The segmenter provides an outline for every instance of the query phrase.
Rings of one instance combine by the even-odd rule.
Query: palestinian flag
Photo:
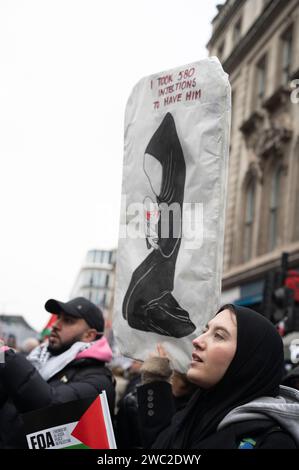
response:
[[[70,402],[45,408],[24,414],[23,417],[28,447],[30,449],[94,449],[115,449],[116,447],[111,419],[105,390],[95,399],[84,399]]]
[[[41,339],[44,339],[50,335],[52,328],[53,324],[55,323],[57,319],[57,315],[56,314],[52,314],[48,322],[40,334]]]

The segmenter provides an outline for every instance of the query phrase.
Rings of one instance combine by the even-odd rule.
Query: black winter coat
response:
[[[166,448],[165,443],[176,430],[175,422],[177,415],[171,391],[171,387],[169,383],[165,382],[153,382],[137,388],[138,400],[138,412],[144,448],[162,449]],[[250,420],[228,426],[220,431],[212,433],[211,435],[201,441],[199,449],[238,449],[241,442],[245,439],[253,439],[256,443],[255,448],[262,449],[295,449],[296,445],[291,436],[276,424],[267,420]],[[195,427],[193,433],[197,434],[196,425]],[[188,448],[192,449],[192,445]]]
[[[120,400],[119,409],[115,421],[116,439],[118,448],[123,449],[142,448],[142,430],[138,416],[138,407],[137,390],[139,386],[139,382],[134,390],[127,394]],[[172,396],[173,404],[176,412],[184,408],[188,402],[192,394],[188,394],[184,396],[176,397]]]
[[[35,368],[23,355],[14,353],[9,351],[6,355],[6,364],[0,371],[0,448],[27,448],[23,430],[22,414],[37,409],[84,398],[95,398],[102,390],[106,391],[111,414],[113,415],[115,397],[114,380],[110,371],[106,368],[104,363],[94,359],[84,358],[74,361],[46,382]]]

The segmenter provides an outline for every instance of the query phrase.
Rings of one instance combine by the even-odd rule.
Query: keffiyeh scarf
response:
[[[92,343],[80,342],[80,341],[73,344],[68,350],[63,353],[59,355],[53,356],[48,350],[48,341],[35,348],[26,358],[34,365],[41,375],[46,381],[55,375],[75,359],[78,354],[88,348],[92,345]]]

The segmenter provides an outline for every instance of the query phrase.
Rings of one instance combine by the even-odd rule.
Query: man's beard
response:
[[[55,356],[59,355],[63,353],[67,350],[74,344],[79,341],[81,341],[81,335],[78,335],[78,336],[74,338],[70,341],[66,343],[62,343],[61,345],[56,347],[52,347],[50,343],[48,345],[48,350],[51,354],[51,355]]]

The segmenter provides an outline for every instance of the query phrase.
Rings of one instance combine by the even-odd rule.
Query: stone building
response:
[[[28,338],[38,338],[39,335],[38,332],[29,325],[22,315],[0,314],[0,338],[4,339],[5,343],[13,347],[20,347],[24,341]]]
[[[71,293],[71,298],[82,296],[99,306],[103,311],[106,321],[110,324],[112,319],[112,315],[114,295],[115,271],[116,257],[116,250],[101,250],[97,249],[88,251],[86,258],[81,268]]]
[[[223,301],[234,301],[246,305],[257,305],[261,302],[265,273],[270,269],[279,266],[282,251],[289,252],[290,267],[299,268],[299,80],[299,50],[299,0],[228,0],[218,7],[218,13],[212,23],[212,35],[208,44],[209,54],[218,56],[225,70],[229,75],[232,88],[232,120],[229,177],[226,220],[223,284]]]

